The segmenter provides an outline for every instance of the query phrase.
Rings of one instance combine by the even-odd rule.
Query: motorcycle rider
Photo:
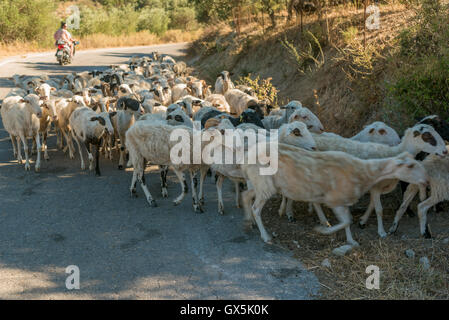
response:
[[[55,43],[56,47],[57,45],[57,41],[61,40],[66,42],[67,44],[70,48],[70,55],[71,59],[73,57],[73,53],[74,47],[73,42],[75,42],[75,38],[74,40],[71,35],[67,30],[67,25],[65,21],[61,22],[61,28],[56,31],[54,35]]]

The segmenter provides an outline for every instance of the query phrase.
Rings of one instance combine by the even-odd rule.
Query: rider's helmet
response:
[[[66,26],[67,26],[67,23],[64,21],[62,21],[61,24],[61,29]]]

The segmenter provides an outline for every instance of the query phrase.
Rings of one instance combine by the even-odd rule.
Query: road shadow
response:
[[[35,62],[18,62],[21,66],[28,68],[45,72],[51,74],[65,74],[74,72],[79,73],[79,72],[97,70],[102,70],[106,69],[110,67],[110,65],[104,65],[88,66],[84,65],[80,66],[76,65],[68,65],[62,66],[57,63]]]
[[[56,150],[56,140],[53,133],[48,141],[50,161],[43,161],[41,173],[27,172],[13,158],[11,145],[6,131],[0,127],[0,196],[2,200],[0,220],[0,298],[27,299],[61,298],[66,299],[88,298],[107,299],[280,299],[303,299],[309,297],[309,292],[317,292],[311,274],[303,269],[297,260],[289,259],[289,254],[277,247],[264,245],[257,230],[247,234],[242,231],[242,212],[233,208],[234,194],[225,186],[226,215],[220,216],[217,212],[217,198],[211,178],[206,181],[206,213],[200,214],[193,213],[190,193],[178,207],[171,202],[180,194],[180,186],[174,174],[170,173],[168,184],[169,198],[161,198],[159,172],[146,172],[147,185],[160,207],[150,208],[139,185],[137,198],[131,198],[129,190],[132,171],[117,170],[117,152],[113,162],[102,157],[100,161],[102,176],[97,178],[91,170],[81,171],[79,155],[75,153],[76,158],[71,160],[61,151]],[[67,290],[64,284],[68,275],[65,270],[71,264],[80,268],[80,290]]]
[[[101,55],[105,56],[116,57],[121,57],[129,59],[130,58],[134,56],[141,57],[150,55],[148,54],[150,53],[135,52],[131,53],[127,52],[114,52],[110,51],[112,52],[107,52]],[[185,61],[188,53],[188,48],[183,49],[176,50],[181,53],[178,54],[172,53],[169,55],[171,56],[176,60]]]

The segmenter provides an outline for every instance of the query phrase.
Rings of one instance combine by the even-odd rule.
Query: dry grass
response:
[[[156,35],[145,31],[134,33],[129,35],[113,36],[102,34],[93,34],[79,39],[80,45],[77,50],[101,48],[121,47],[136,46],[151,45],[167,43],[186,42],[190,42],[199,38],[204,30],[200,29],[199,30],[187,32],[182,30],[169,30],[163,35],[159,37]],[[27,53],[42,52],[53,50],[54,46],[41,46],[35,42],[18,42],[6,44],[0,42],[0,59],[10,56],[19,55]]]
[[[318,68],[309,64],[305,66],[307,70],[313,69],[303,74],[297,71],[288,52],[281,42],[286,39],[302,52],[309,46],[306,38],[296,23],[287,23],[285,18],[278,18],[278,28],[263,30],[259,23],[253,22],[242,27],[242,32],[239,37],[227,27],[219,26],[194,43],[195,53],[207,53],[194,64],[201,76],[209,82],[213,82],[217,73],[225,69],[234,71],[235,78],[249,74],[258,75],[262,78],[272,78],[274,86],[279,90],[279,102],[294,100],[298,100],[318,114],[326,130],[347,136],[353,135],[365,125],[374,121],[385,121],[399,131],[409,124],[409,118],[398,121],[389,121],[394,118],[383,106],[385,93],[383,85],[388,78],[389,58],[397,46],[396,36],[409,23],[414,12],[397,3],[380,6],[381,22],[379,30],[368,31],[366,39],[367,49],[363,50],[363,10],[348,6],[342,6],[329,9],[327,15],[329,22],[329,37],[323,30],[324,21],[320,22],[316,14],[304,17],[304,32],[310,31],[320,40],[324,55],[323,64]],[[319,110],[314,107],[318,96],[321,106]],[[353,30],[352,37],[347,36],[347,29]],[[360,73],[354,75],[354,70]]]
[[[303,262],[306,268],[314,272],[322,285],[321,295],[316,298],[323,299],[449,299],[449,244],[443,239],[449,239],[449,220],[448,211],[436,213],[429,213],[429,222],[435,239],[425,240],[419,236],[417,217],[404,217],[396,234],[390,235],[385,239],[378,239],[377,228],[375,213],[370,219],[367,228],[362,230],[354,224],[351,228],[355,239],[361,244],[360,248],[355,249],[343,257],[337,257],[331,253],[332,249],[344,244],[346,239],[343,231],[331,236],[319,235],[312,230],[319,222],[315,214],[308,214],[307,205],[300,203],[294,204],[294,216],[298,222],[289,223],[285,217],[279,218],[277,214],[281,199],[276,198],[267,203],[263,212],[263,220],[268,230],[276,233],[275,244],[288,248]],[[398,194],[393,193],[384,202],[384,221],[386,230],[393,219],[394,209],[399,205]],[[368,290],[365,285],[367,276],[366,269],[370,265],[377,265],[380,270],[380,289]],[[367,199],[363,199],[360,204],[352,209],[354,222],[358,221],[367,203]],[[430,260],[431,268],[427,270],[423,270],[419,263],[419,258],[426,256]],[[416,254],[415,258],[408,258],[404,252],[408,249],[413,249]],[[331,263],[331,268],[324,267],[320,264],[327,257]],[[332,224],[336,222],[328,209],[326,213]]]

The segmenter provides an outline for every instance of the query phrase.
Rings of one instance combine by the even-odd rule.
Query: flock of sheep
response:
[[[25,153],[25,169],[30,171],[30,154],[27,138],[33,138],[32,154],[37,153],[35,170],[40,171],[42,150],[47,161],[47,135],[53,127],[57,137],[57,146],[74,159],[76,141],[81,163],[81,169],[85,169],[83,149],[87,151],[90,170],[100,176],[99,155],[112,161],[116,149],[119,155],[118,168],[134,167],[130,190],[135,197],[138,181],[150,206],[157,205],[147,186],[144,173],[147,164],[160,165],[162,197],[167,197],[167,173],[170,168],[175,172],[181,187],[181,193],[174,201],[175,206],[181,202],[189,191],[184,172],[189,172],[194,211],[202,212],[204,203],[203,184],[208,173],[214,173],[218,196],[218,212],[223,215],[222,183],[226,177],[235,183],[236,205],[243,204],[246,228],[257,224],[263,241],[269,242],[273,239],[265,229],[261,219],[261,212],[266,201],[276,194],[282,194],[282,203],[278,213],[293,220],[292,201],[310,202],[309,211],[316,211],[321,225],[315,230],[323,234],[330,234],[344,229],[350,247],[358,245],[350,232],[351,216],[349,207],[354,204],[366,193],[370,192],[370,203],[359,224],[364,227],[372,211],[376,211],[379,237],[387,236],[383,226],[381,195],[394,191],[399,181],[407,182],[403,203],[397,212],[390,233],[396,231],[399,221],[415,195],[419,192],[418,214],[421,234],[426,237],[431,236],[426,220],[427,209],[449,198],[449,159],[445,140],[449,140],[449,125],[437,116],[428,116],[404,132],[402,139],[392,128],[381,122],[372,123],[350,139],[326,131],[316,115],[298,101],[293,101],[277,109],[258,99],[250,87],[233,85],[228,71],[221,72],[217,77],[213,92],[206,82],[188,74],[186,64],[156,52],[144,57],[133,56],[126,64],[112,66],[106,70],[67,74],[62,79],[45,76],[12,76],[15,86],[3,101],[0,111],[4,127],[10,135],[15,158],[22,164],[21,142]],[[240,141],[231,152],[243,151],[246,156],[255,155],[262,159],[260,143],[268,147],[276,143],[278,150],[278,171],[271,175],[260,175],[259,170],[267,163],[239,164],[173,163],[170,153],[176,142],[169,140],[173,131],[182,127],[188,132],[192,142],[194,123],[201,123],[202,132],[212,131],[224,136],[228,130],[235,130]],[[244,130],[257,130],[259,143],[253,145],[245,144]],[[339,222],[331,227],[321,207],[323,204],[332,209]],[[269,135],[257,129],[278,130],[277,139]],[[421,162],[414,158],[422,152],[430,154]],[[198,187],[196,175],[199,171],[201,176]],[[200,150],[212,146],[204,142]]]

